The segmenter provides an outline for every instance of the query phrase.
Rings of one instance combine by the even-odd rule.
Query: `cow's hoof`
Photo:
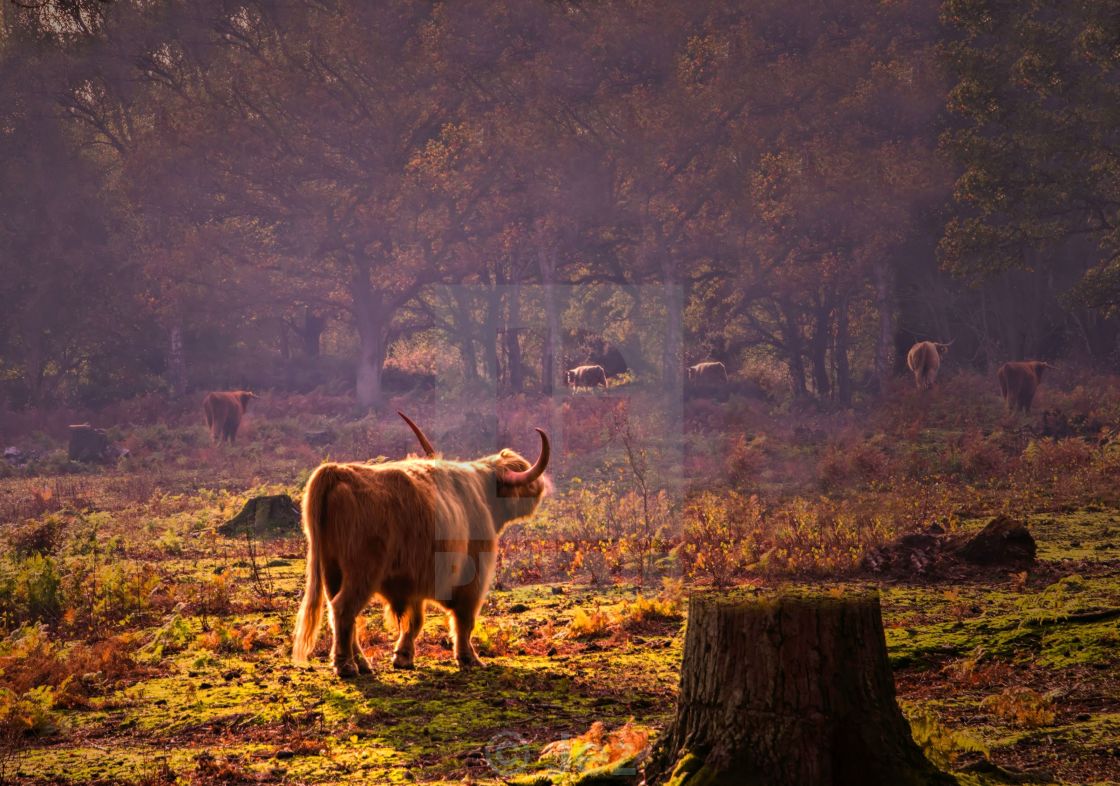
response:
[[[373,670],[369,661],[363,658],[356,661],[358,673],[365,675],[372,674]]]
[[[410,670],[414,668],[413,657],[410,655],[405,655],[402,653],[395,653],[392,660],[392,664],[393,668],[400,669]]]
[[[460,670],[470,670],[476,668],[485,668],[486,664],[477,657],[471,658],[461,658],[458,661]]]
[[[335,664],[335,671],[338,677],[345,679],[353,678],[357,676],[359,672],[358,667],[352,662],[346,662],[348,663]]]

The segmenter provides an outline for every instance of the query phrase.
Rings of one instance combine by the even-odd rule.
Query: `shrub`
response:
[[[7,535],[7,540],[15,556],[25,557],[35,554],[46,556],[56,554],[62,545],[66,531],[66,521],[62,516],[55,514],[39,519],[33,519],[13,527]]]
[[[709,578],[716,586],[726,586],[758,558],[758,540],[761,523],[761,510],[757,496],[746,499],[737,493],[721,494],[705,491],[691,500],[685,510],[683,543],[681,550],[682,561],[689,575]]]
[[[1022,686],[1015,686],[1004,689],[1001,693],[987,697],[982,701],[980,706],[1002,720],[1018,727],[1033,728],[1052,725],[1057,717],[1051,699],[1038,693],[1030,688]]]
[[[55,622],[60,618],[63,607],[62,579],[54,558],[35,553],[23,559],[15,558],[6,561],[0,568],[0,623],[9,629],[16,625],[29,622]]]
[[[974,481],[979,481],[993,479],[1006,473],[1007,456],[996,441],[977,435],[973,435],[965,440],[961,453],[962,468],[967,478]]]
[[[1068,438],[1057,440],[1048,439],[1032,440],[1023,452],[1023,459],[1034,477],[1039,480],[1045,480],[1066,476],[1090,464],[1094,456],[1094,450],[1081,438]]]

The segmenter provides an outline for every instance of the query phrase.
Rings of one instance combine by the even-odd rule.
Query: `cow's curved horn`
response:
[[[436,452],[422,430],[406,415],[402,412],[398,411],[398,415],[402,418],[415,434],[422,448],[430,459],[434,457]]]
[[[550,443],[546,433],[541,428],[536,428],[542,443],[541,452],[535,464],[527,470],[521,471],[509,471],[502,473],[499,477],[502,483],[513,486],[522,486],[533,482],[545,472],[550,458]]]

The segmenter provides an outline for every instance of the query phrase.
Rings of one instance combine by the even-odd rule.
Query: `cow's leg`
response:
[[[425,612],[423,599],[412,599],[398,618],[399,630],[399,636],[394,648],[392,663],[394,668],[403,669],[412,669],[414,664],[415,642],[423,628]]]
[[[458,607],[452,610],[451,626],[454,644],[454,653],[461,668],[466,669],[476,666],[483,666],[472,644],[471,639],[476,618],[476,609],[472,606]]]
[[[372,593],[365,581],[357,580],[353,573],[343,576],[341,589],[330,601],[334,639],[331,655],[336,673],[343,678],[355,676],[360,672],[354,657],[355,643],[354,639],[356,618],[366,605]]]
[[[372,666],[369,660],[362,650],[357,633],[357,619],[355,622],[355,631],[352,641],[352,656],[359,673],[362,674],[368,674],[372,673]]]

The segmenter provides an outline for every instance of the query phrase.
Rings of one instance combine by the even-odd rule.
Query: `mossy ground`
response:
[[[63,573],[92,566],[87,585],[70,587],[79,598],[89,590],[89,609],[59,608],[46,633],[60,663],[72,648],[123,634],[130,667],[74,677],[93,686],[78,700],[53,700],[48,719],[17,741],[19,752],[0,762],[9,779],[29,783],[496,783],[543,769],[537,758],[546,744],[584,734],[597,721],[612,730],[628,721],[655,734],[673,714],[688,592],[701,582],[647,578],[640,589],[632,572],[612,577],[613,551],[602,558],[598,584],[586,584],[589,541],[556,545],[548,558],[586,567],[533,578],[535,539],[509,540],[475,639],[488,668],[461,673],[453,664],[444,615],[430,613],[413,672],[389,668],[392,637],[375,609],[362,630],[376,673],[353,681],[338,681],[326,663],[324,641],[311,668],[290,664],[288,636],[302,589],[303,545],[300,535],[265,542],[221,537],[214,532],[253,493],[293,493],[321,455],[287,444],[293,436],[274,423],[275,440],[262,423],[252,443],[218,451],[173,429],[150,436],[168,455],[147,465],[76,475],[0,479],[0,503],[32,525],[59,516],[67,538],[53,550]],[[963,580],[890,582],[800,574],[771,575],[760,565],[747,582],[824,589],[878,588],[900,702],[931,757],[972,785],[1002,783],[999,768],[1030,771],[1036,782],[1082,784],[1120,783],[1120,617],[1108,612],[1120,606],[1120,510],[1086,484],[1054,498],[997,484],[936,501],[935,511],[952,510],[951,527],[979,528],[984,515],[1008,509],[1027,516],[1039,546],[1039,564],[1026,574],[996,569]],[[861,501],[923,521],[927,505],[860,479],[853,488]],[[815,549],[812,528],[791,528],[784,536]],[[140,579],[117,587],[102,574],[132,570]],[[0,658],[19,649],[26,627],[0,645]],[[12,666],[0,674],[0,688],[15,684]]]
[[[430,614],[414,671],[395,671],[387,665],[391,643],[376,614],[369,619],[367,647],[377,670],[372,677],[340,682],[321,657],[310,669],[289,664],[286,637],[299,593],[302,560],[276,556],[266,570],[273,598],[258,597],[247,581],[236,541],[231,541],[225,561],[166,558],[161,568],[202,580],[222,569],[239,574],[234,613],[222,616],[180,615],[175,623],[181,647],[152,648],[167,639],[167,620],[143,629],[136,658],[151,672],[103,694],[88,708],[58,710],[58,732],[26,742],[17,777],[28,782],[125,783],[156,777],[167,768],[187,781],[216,766],[255,780],[306,783],[488,782],[530,771],[543,744],[583,733],[594,720],[612,728],[631,719],[656,730],[672,713],[685,619],[672,617],[626,627],[625,610],[637,595],[633,588],[542,584],[493,591],[478,638],[489,667],[464,673],[453,666],[443,615]],[[994,573],[988,581],[966,584],[881,586],[887,639],[904,708],[946,765],[962,768],[988,758],[1002,765],[1050,772],[1055,783],[1103,783],[1120,771],[1120,639],[1117,618],[1076,621],[1087,613],[1120,606],[1114,511],[1077,511],[1034,518],[1043,562],[1035,578]],[[1054,717],[992,713],[990,699],[1014,687],[1029,687],[1053,709]],[[258,642],[216,648],[205,632],[225,629],[265,631]],[[575,636],[572,619],[600,614],[602,630]],[[974,783],[995,782],[979,774],[965,776]]]

